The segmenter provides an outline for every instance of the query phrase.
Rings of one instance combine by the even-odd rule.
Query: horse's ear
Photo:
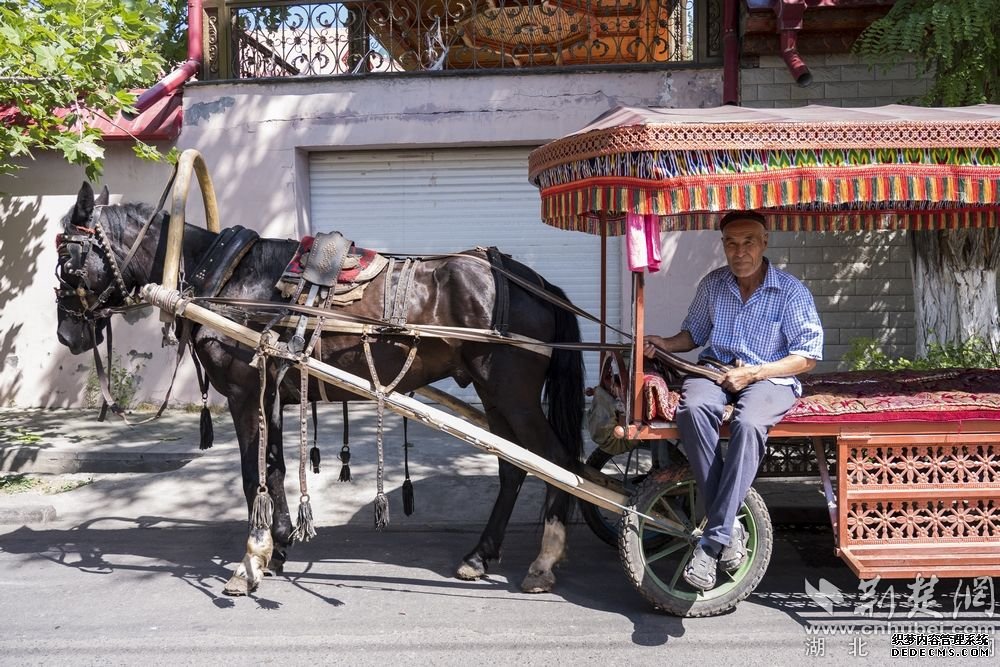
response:
[[[95,204],[100,205],[108,205],[110,196],[109,188],[105,185],[102,189],[101,194],[96,198]]]
[[[89,182],[84,182],[78,194],[76,202],[72,212],[70,221],[72,225],[81,226],[86,226],[93,212],[95,201],[93,189]]]

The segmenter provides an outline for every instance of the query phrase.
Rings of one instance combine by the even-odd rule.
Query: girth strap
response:
[[[414,274],[419,263],[418,259],[408,257],[404,259],[402,267],[396,280],[394,278],[396,259],[390,257],[385,279],[383,316],[388,325],[400,327],[405,326],[407,321],[407,314],[410,292],[412,288]]]
[[[509,334],[509,316],[510,306],[509,283],[504,272],[503,254],[494,246],[487,248],[487,255],[490,262],[495,284],[495,290],[496,294],[492,317],[494,329],[504,336]]]

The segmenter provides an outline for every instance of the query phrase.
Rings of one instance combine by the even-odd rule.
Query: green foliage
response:
[[[0,174],[13,170],[13,158],[30,155],[36,150],[58,150],[68,162],[85,166],[89,180],[98,178],[104,153],[98,130],[84,128],[79,121],[84,111],[111,118],[130,109],[136,97],[131,88],[146,87],[158,80],[165,68],[164,58],[155,49],[155,40],[162,30],[161,17],[162,7],[142,0],[0,0],[0,114]]]
[[[871,338],[859,338],[852,341],[849,351],[844,355],[843,360],[851,370],[928,370],[946,368],[1000,368],[1000,351],[988,342],[978,338],[972,338],[962,343],[930,343],[926,356],[911,360],[904,357],[891,357],[884,352],[879,342]]]
[[[10,474],[6,475],[0,475],[0,493],[9,494],[25,492],[40,485],[41,481],[36,478],[29,477],[23,474]]]
[[[133,362],[134,366],[123,364],[119,356],[115,355],[110,371],[110,392],[116,403],[125,410],[131,408],[142,379],[140,374],[143,364]],[[92,368],[88,374],[85,387],[85,398],[87,406],[93,408],[100,406],[103,397],[99,380],[96,369]]]
[[[67,492],[90,484],[94,481],[92,477],[79,478],[71,475],[64,478],[55,477],[50,481],[46,481],[40,478],[18,473],[12,474],[0,475],[0,494],[14,494],[33,491],[49,494],[53,494]]]
[[[870,63],[891,66],[910,59],[918,63],[919,73],[933,75],[932,86],[921,101],[930,106],[957,106],[971,104],[1000,102],[1000,71],[997,67],[1000,57],[1000,0],[897,0],[888,14],[870,25],[855,45],[855,51]]]

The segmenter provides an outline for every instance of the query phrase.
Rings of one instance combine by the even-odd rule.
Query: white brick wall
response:
[[[843,369],[841,358],[850,348],[851,341],[858,338],[877,338],[889,354],[912,356],[914,349],[914,317],[908,246],[905,234],[896,232],[821,233],[771,232],[767,255],[775,265],[802,279],[812,292],[824,327],[825,338],[824,361],[817,365],[818,373]]]
[[[770,233],[768,255],[775,264],[803,280],[813,293],[824,325],[825,341],[824,361],[816,368],[821,372],[843,369],[841,358],[850,348],[851,341],[862,337],[880,340],[888,354],[913,357],[914,349],[914,315],[908,244],[904,233],[784,233]],[[906,98],[920,96],[926,89],[927,81],[917,79],[914,64],[905,63],[889,68],[871,69],[853,55],[803,56],[813,75],[813,85],[804,89],[795,84],[784,62],[778,57],[761,57],[757,66],[741,69],[741,105],[762,108],[783,108],[816,104],[837,107],[863,107],[905,102]]]
[[[767,108],[822,104],[828,106],[861,107],[904,102],[908,98],[920,97],[926,90],[929,81],[917,77],[914,64],[904,63],[888,68],[871,68],[852,55],[807,55],[803,57],[813,76],[813,84],[805,89],[795,84],[783,60],[776,56],[761,56],[756,66],[743,68],[740,73],[741,104],[752,107]]]

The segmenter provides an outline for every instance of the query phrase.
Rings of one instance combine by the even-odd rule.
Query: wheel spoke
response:
[[[660,527],[647,522],[643,522],[641,528],[644,532],[647,531],[658,533],[672,537],[686,539],[689,535],[685,532]]]
[[[683,540],[676,540],[673,544],[655,552],[655,554],[651,556],[647,555],[645,560],[648,565],[660,559],[688,546],[687,542]]]
[[[696,484],[692,481],[689,485],[688,496],[690,510],[693,521],[697,521],[696,488]]]
[[[668,497],[664,496],[658,500],[658,504],[662,505],[666,512],[671,515],[680,523],[689,528],[692,527],[692,522],[683,511],[675,507]]]
[[[669,585],[671,589],[676,588],[677,581],[695,549],[692,545],[683,559],[682,557],[670,581]]]

